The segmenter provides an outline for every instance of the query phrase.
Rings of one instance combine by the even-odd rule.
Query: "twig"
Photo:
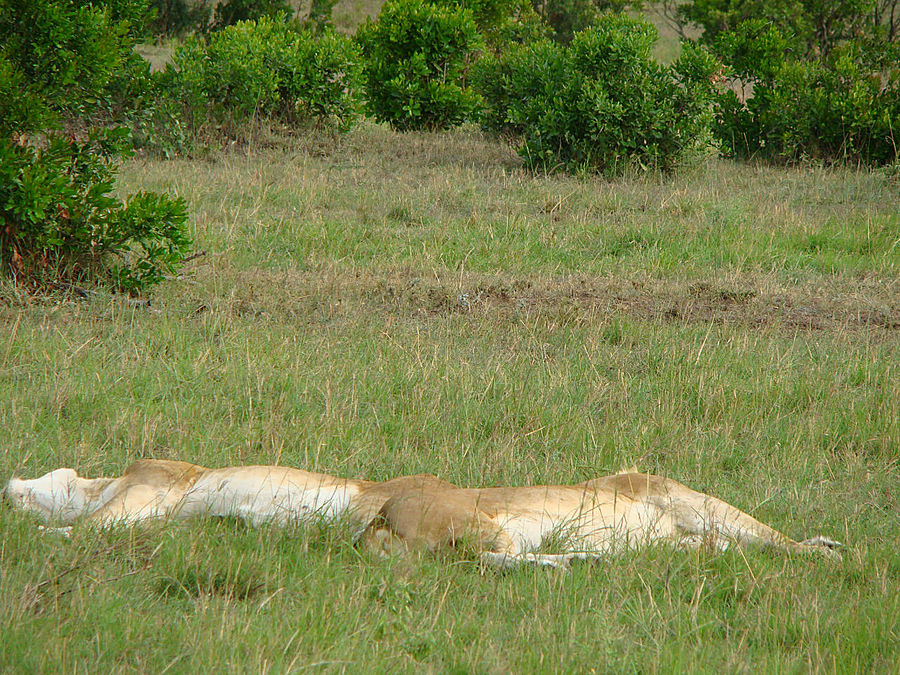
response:
[[[80,297],[85,298],[98,295],[98,292],[92,290],[83,288],[66,282],[61,282],[52,282],[48,285],[58,290],[67,290],[73,292]]]
[[[33,591],[36,593],[48,585],[54,584],[64,577],[85,566],[85,561],[79,561],[55,576],[40,582],[33,586]]]
[[[94,290],[85,288],[66,282],[61,282],[57,281],[50,284],[50,286],[59,290],[70,291],[82,298],[97,297],[102,294]],[[113,297],[126,304],[133,307],[138,307],[149,308],[151,304],[149,299],[139,299],[124,297],[118,294],[111,294]]]
[[[186,263],[195,259],[206,255],[208,251],[204,250],[203,251],[197,252],[186,257],[182,259],[181,263]]]

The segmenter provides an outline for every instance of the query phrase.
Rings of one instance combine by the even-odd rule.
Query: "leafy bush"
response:
[[[150,22],[149,29],[152,34],[158,37],[182,37],[195,32],[204,32],[211,22],[212,8],[205,0],[152,0],[151,4],[155,11],[155,15]]]
[[[895,161],[897,154],[898,109],[900,104],[900,0],[693,0],[676,8],[681,21],[692,21],[704,29],[701,39],[730,66],[729,84],[720,101],[715,133],[732,155],[794,160],[810,157],[829,161],[848,160],[882,164]]]
[[[127,26],[128,34],[134,39],[139,39],[147,36],[149,23],[152,17],[152,11],[150,5],[150,0],[72,0],[75,6],[91,6],[106,8],[110,21],[116,24]]]
[[[210,30],[220,30],[244,21],[254,21],[265,17],[274,19],[280,15],[289,16],[293,15],[293,10],[287,0],[226,0],[216,5],[214,17]]]
[[[128,35],[129,24],[114,22],[104,7],[64,0],[37,3],[32,0],[5,0],[0,6],[0,51],[15,67],[30,88],[41,91],[48,108],[69,117],[93,110],[105,98],[106,87],[119,70],[132,45],[132,40]]]
[[[83,119],[99,112],[113,82],[122,74],[133,44],[127,21],[113,22],[109,8],[65,0],[35,3],[11,0],[0,7],[0,227],[0,272],[35,286],[51,285],[61,279],[92,279],[109,282],[120,289],[136,292],[155,284],[179,264],[190,243],[183,230],[186,216],[182,201],[144,192],[121,202],[113,197],[114,157],[126,148],[128,132],[122,128],[90,133],[84,141],[53,131],[60,119],[77,115]],[[125,0],[117,4],[122,13],[129,9]]]
[[[548,28],[537,14],[530,0],[430,0],[434,3],[452,8],[464,8],[469,10],[478,30],[487,44],[501,49],[509,42],[522,42],[541,38],[547,36]]]
[[[480,106],[480,97],[465,85],[465,74],[470,58],[482,43],[471,11],[456,6],[431,4],[423,0],[388,0],[383,6],[376,22],[369,20],[358,29],[357,38],[365,53],[364,72],[369,108],[376,118],[402,130],[446,128],[460,123],[471,117]]]
[[[900,134],[900,51],[895,43],[879,42],[843,41],[822,58],[810,60],[795,57],[790,47],[791,41],[770,23],[756,20],[742,23],[736,30],[721,33],[715,47],[732,65],[732,77],[752,93],[742,99],[730,88],[722,97],[716,130],[725,147],[736,156],[754,155],[785,160],[794,160],[809,157],[827,160],[847,160],[886,164],[897,160]]]
[[[675,12],[682,22],[692,22],[703,28],[702,40],[709,45],[715,45],[720,34],[734,31],[745,21],[764,20],[768,25],[777,29],[796,53],[816,57],[827,54],[846,40],[855,40],[866,37],[895,42],[900,35],[900,0],[693,0],[679,6]]]
[[[108,279],[118,289],[136,292],[155,284],[174,271],[187,252],[190,242],[184,231],[187,215],[182,201],[151,193],[134,194],[124,203],[113,197],[114,158],[124,138],[114,132],[93,133],[84,143],[59,135],[50,135],[44,148],[18,145],[5,138],[0,139],[0,219],[5,224],[0,233],[0,264],[5,272],[36,285],[51,284],[60,279]]]
[[[150,32],[157,37],[174,37],[183,38],[190,34],[202,34],[220,30],[243,21],[254,20],[264,17],[275,18],[282,14],[291,18],[295,13],[292,4],[286,0],[226,0],[217,4],[211,0],[149,0],[156,13],[150,23]],[[331,20],[333,7],[338,0],[310,0],[309,13],[305,20],[305,26],[314,31],[333,27]]]
[[[17,66],[0,52],[0,138],[14,138],[18,142],[23,142],[31,132],[45,128],[55,120],[55,116],[44,98],[40,94],[40,87],[29,81]]]
[[[577,35],[567,48],[544,42],[513,49],[479,67],[477,79],[488,102],[485,125],[489,128],[521,134],[520,152],[530,166],[547,170],[563,167],[572,171],[584,170],[615,174],[632,165],[666,169],[682,161],[689,152],[709,146],[715,78],[721,67],[717,60],[702,48],[686,44],[681,57],[672,67],[664,67],[653,61],[650,55],[657,31],[645,22],[622,15],[601,16],[595,26]]]
[[[640,8],[643,4],[642,0],[531,0],[537,14],[551,27],[553,39],[566,44],[571,41],[576,33],[580,32],[592,25],[605,13],[621,12],[628,8]]]
[[[486,53],[473,64],[470,79],[473,89],[481,94],[485,103],[480,123],[485,131],[512,135],[522,135],[526,133],[530,122],[540,116],[547,101],[551,101],[557,92],[566,72],[565,48],[548,39],[522,44],[511,44],[502,53]]]
[[[311,0],[309,14],[306,20],[306,25],[312,30],[317,32],[326,29],[334,27],[332,22],[333,8],[337,4],[337,0]]]
[[[335,118],[346,129],[358,115],[357,93],[360,79],[358,50],[351,40],[329,31],[316,35],[288,23],[284,19],[263,17],[257,21],[242,22],[211,35],[207,41],[192,37],[175,53],[173,65],[165,77],[178,100],[184,105],[189,125],[195,128],[208,121],[219,123],[228,120],[240,121],[259,116],[273,116],[288,122]]]

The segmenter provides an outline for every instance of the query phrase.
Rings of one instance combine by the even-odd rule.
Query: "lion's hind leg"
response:
[[[680,543],[688,547],[711,546],[719,550],[724,550],[732,546],[770,546],[794,553],[818,555],[835,558],[840,557],[836,550],[841,544],[831,539],[819,536],[797,542],[724,501],[671,481],[670,489],[667,494],[655,500],[658,506],[666,510],[673,518],[680,534]]]

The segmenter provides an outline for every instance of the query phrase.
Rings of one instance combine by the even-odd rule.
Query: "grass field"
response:
[[[0,480],[71,465],[84,474],[117,473],[136,457],[178,458],[210,465],[271,462],[374,480],[423,470],[464,485],[576,482],[633,464],[722,497],[795,538],[822,533],[847,543],[841,564],[763,552],[693,553],[662,548],[620,556],[567,574],[528,569],[499,574],[462,559],[375,559],[355,548],[345,531],[253,529],[229,520],[97,533],[78,527],[70,540],[40,535],[33,518],[0,507],[0,671],[27,672],[420,672],[570,672],[775,671],[895,672],[900,655],[900,553],[898,547],[900,400],[900,185],[890,172],[756,166],[716,160],[671,176],[635,176],[613,181],[527,174],[513,151],[473,131],[402,135],[365,123],[342,139],[300,135],[279,149],[234,149],[204,161],[134,160],[123,167],[120,190],[161,189],[186,198],[199,257],[153,295],[150,309],[101,295],[86,301],[28,297],[6,282],[0,290]]]

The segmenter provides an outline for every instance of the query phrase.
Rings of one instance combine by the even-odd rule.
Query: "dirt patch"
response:
[[[801,286],[777,287],[769,280],[744,280],[720,282],[681,282],[650,280],[595,279],[576,277],[557,280],[518,279],[508,281],[497,279],[464,279],[455,283],[417,279],[380,279],[366,296],[386,308],[435,314],[479,312],[508,312],[527,313],[559,309],[629,315],[641,320],[729,323],[753,326],[781,326],[788,329],[819,330],[853,327],[897,330],[900,326],[900,290],[894,282],[887,287],[878,283],[836,284],[829,288]]]
[[[511,317],[552,313],[578,317],[621,315],[643,320],[668,322],[738,324],[753,328],[773,327],[793,331],[872,329],[891,331],[900,330],[900,281],[866,278],[811,284],[786,285],[769,276],[734,277],[704,281],[572,277],[558,278],[516,277],[470,274],[425,277],[413,271],[401,269],[382,275],[336,268],[298,273],[294,272],[242,274],[236,271],[224,275],[235,276],[232,294],[215,302],[195,300],[203,308],[215,304],[232,315],[291,321],[346,315],[361,311],[432,317],[458,315]]]

